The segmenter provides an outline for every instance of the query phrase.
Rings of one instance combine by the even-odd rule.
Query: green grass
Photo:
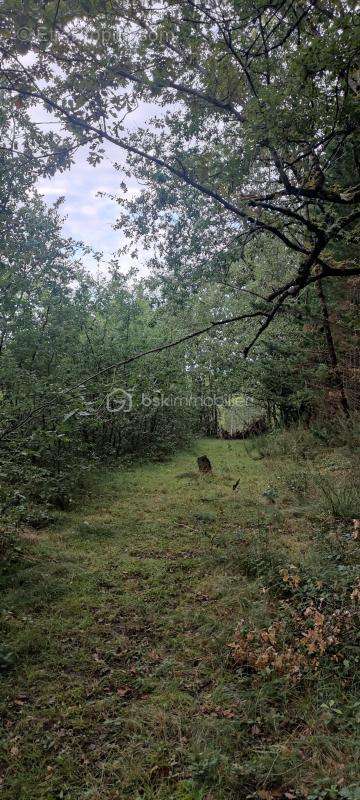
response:
[[[1,749],[3,800],[234,800],[249,797],[284,797],[287,791],[298,797],[357,797],[356,723],[360,706],[355,690],[356,647],[346,664],[328,661],[297,684],[268,670],[257,674],[235,662],[229,647],[239,623],[262,630],[278,618],[291,619],[291,602],[300,609],[321,591],[330,606],[335,586],[344,599],[347,582],[351,581],[356,542],[331,540],[331,526],[314,505],[309,516],[302,497],[299,510],[283,475],[289,467],[293,483],[295,466],[286,464],[283,456],[254,460],[243,443],[205,440],[163,464],[149,464],[97,475],[74,511],[63,515],[56,528],[23,539],[23,557],[10,563],[2,578],[3,670],[0,679],[3,725]],[[301,585],[291,594],[281,578],[281,570],[288,567],[301,575]],[[198,476],[195,458],[206,452],[213,464],[214,476]],[[234,492],[231,485],[240,477],[238,489]],[[334,545],[341,562],[333,560]]]

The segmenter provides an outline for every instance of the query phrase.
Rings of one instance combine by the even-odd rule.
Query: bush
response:
[[[286,456],[296,461],[308,458],[319,446],[319,438],[314,436],[314,434],[311,430],[299,427],[288,429],[277,428],[270,433],[259,437],[251,441],[247,448],[247,452],[258,457],[279,457]]]

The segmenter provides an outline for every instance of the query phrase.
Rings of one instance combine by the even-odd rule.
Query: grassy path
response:
[[[281,476],[281,464],[264,460],[251,460],[241,442],[207,441],[197,443],[193,450],[177,454],[169,463],[143,466],[99,476],[77,510],[66,515],[56,531],[38,534],[35,542],[25,541],[26,561],[14,564],[3,580],[3,629],[15,656],[15,668],[6,671],[1,679],[3,703],[3,800],[156,800],[220,800],[248,797],[278,797],[309,780],[314,769],[318,778],[329,776],[335,758],[340,758],[337,729],[323,744],[319,708],[326,700],[326,691],[311,701],[291,685],[271,677],[255,684],[247,670],[237,669],[228,646],[242,617],[261,626],[271,621],[273,609],[257,564],[266,555],[269,539],[244,562],[244,539],[275,534],[278,512],[261,498],[264,488]],[[292,560],[300,558],[307,541],[294,533],[289,546],[289,528],[280,537],[278,547]],[[206,452],[214,465],[214,477],[198,477],[195,456]],[[233,492],[232,483],[240,477],[239,491]],[[338,700],[343,690],[331,687]]]

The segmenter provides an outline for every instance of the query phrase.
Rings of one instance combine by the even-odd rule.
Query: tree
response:
[[[63,236],[59,202],[49,209],[33,189],[30,176],[26,173],[15,182],[13,197],[9,195],[0,222],[0,474],[0,513],[23,519],[35,525],[44,520],[44,510],[49,504],[66,507],[81,477],[94,463],[111,460],[125,453],[160,456],[185,440],[197,424],[196,410],[182,406],[175,408],[158,402],[159,396],[171,390],[174,395],[186,395],[189,385],[184,352],[170,359],[166,352],[158,358],[155,371],[150,361],[140,367],[139,361],[116,376],[108,363],[133,361],[129,356],[134,350],[154,348],[168,326],[168,318],[152,309],[141,287],[132,287],[114,266],[110,278],[96,281],[83,269],[80,259],[83,249],[80,244]],[[131,406],[123,412],[116,400],[131,391]],[[115,414],[110,408],[115,391]]]
[[[158,226],[169,243],[174,226],[182,225],[190,207],[194,208],[192,235],[207,254],[212,247],[211,262],[241,253],[245,243],[265,233],[284,244],[293,257],[293,273],[288,281],[279,280],[277,287],[264,286],[266,301],[257,333],[245,348],[246,354],[284,305],[307,286],[324,278],[346,278],[359,272],[351,257],[338,261],[334,253],[338,243],[351,247],[357,241],[359,187],[353,177],[358,166],[357,141],[358,116],[355,107],[358,79],[356,68],[356,28],[353,24],[354,5],[338,0],[330,5],[324,0],[315,2],[271,3],[228,0],[210,5],[192,0],[158,5],[153,0],[143,3],[50,3],[29,12],[42,27],[42,38],[36,25],[26,46],[37,56],[29,67],[18,58],[17,16],[3,46],[2,90],[14,101],[28,105],[37,101],[64,123],[74,147],[87,141],[91,161],[101,160],[106,140],[128,154],[128,168],[150,187],[136,207],[130,204],[131,223],[136,225],[151,242],[159,235]],[[133,132],[127,131],[125,118],[140,100],[157,104],[161,112],[151,125]]]

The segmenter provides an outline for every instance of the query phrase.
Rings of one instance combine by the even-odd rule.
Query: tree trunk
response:
[[[339,390],[340,394],[340,400],[341,406],[346,417],[350,419],[350,412],[348,402],[345,391],[341,372],[339,366],[333,338],[329,317],[329,313],[325,297],[321,280],[316,282],[316,286],[321,308],[322,315],[329,360],[333,371],[336,386]]]

